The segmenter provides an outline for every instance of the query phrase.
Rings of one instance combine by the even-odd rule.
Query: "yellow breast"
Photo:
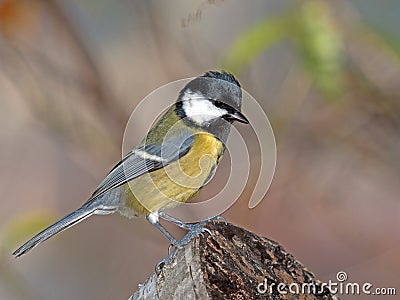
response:
[[[149,212],[162,210],[176,206],[181,202],[186,202],[195,196],[208,180],[213,173],[224,150],[224,144],[212,135],[206,132],[196,132],[193,144],[187,154],[175,162],[163,168],[143,175],[131,181],[124,186],[124,195],[122,201],[121,213],[129,217],[137,215],[147,215]]]

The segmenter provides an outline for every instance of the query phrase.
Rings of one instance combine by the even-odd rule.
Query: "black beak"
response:
[[[240,111],[236,110],[232,113],[228,113],[225,117],[227,120],[232,121],[237,121],[245,124],[249,124],[249,122],[248,120]]]

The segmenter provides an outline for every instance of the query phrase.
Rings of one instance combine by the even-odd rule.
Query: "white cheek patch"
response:
[[[184,93],[183,99],[183,103],[182,107],[187,117],[197,124],[201,126],[213,120],[221,117],[227,114],[227,110],[216,107],[211,101],[206,99],[206,97],[199,92],[193,92],[189,90]]]

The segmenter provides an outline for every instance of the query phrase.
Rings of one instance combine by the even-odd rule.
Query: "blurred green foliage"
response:
[[[306,70],[320,92],[328,98],[335,98],[341,95],[343,87],[342,82],[342,41],[335,24],[329,5],[323,1],[313,0],[307,1],[298,1],[290,12],[274,18],[269,17],[244,32],[235,41],[223,60],[222,67],[235,73],[241,71],[251,63],[258,55],[267,50],[276,43],[286,39],[292,42]]]
[[[222,64],[223,68],[235,73],[239,72],[249,65],[255,58],[274,44],[288,36],[292,19],[291,20],[292,15],[286,15],[281,17],[267,18],[256,24],[238,37],[226,55]]]
[[[339,24],[340,20],[337,16],[333,2],[318,0],[304,0],[295,2],[290,10],[278,16],[268,17],[252,26],[239,35],[228,50],[222,60],[222,68],[237,74],[249,66],[260,55],[276,44],[285,40],[291,43],[311,81],[325,99],[338,99],[343,95],[345,87],[344,82],[346,72],[351,65],[346,50],[346,41],[349,37],[348,32],[348,24]],[[392,34],[373,24],[365,22],[356,23],[358,32],[365,42],[376,47],[381,51],[385,51],[400,58],[400,39]]]
[[[328,5],[320,1],[306,1],[300,3],[299,11],[295,20],[299,26],[293,26],[296,31],[292,37],[298,47],[301,59],[320,92],[330,99],[341,95],[343,87],[342,84],[342,41],[337,30]]]

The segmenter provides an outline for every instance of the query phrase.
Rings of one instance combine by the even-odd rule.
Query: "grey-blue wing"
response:
[[[112,189],[117,187],[146,173],[154,171],[159,169],[177,160],[189,151],[193,143],[194,137],[190,135],[187,137],[182,138],[182,137],[165,142],[162,146],[154,145],[150,145],[140,146],[134,149],[125,156],[108,174],[99,185],[92,195],[89,201],[103,194]]]

